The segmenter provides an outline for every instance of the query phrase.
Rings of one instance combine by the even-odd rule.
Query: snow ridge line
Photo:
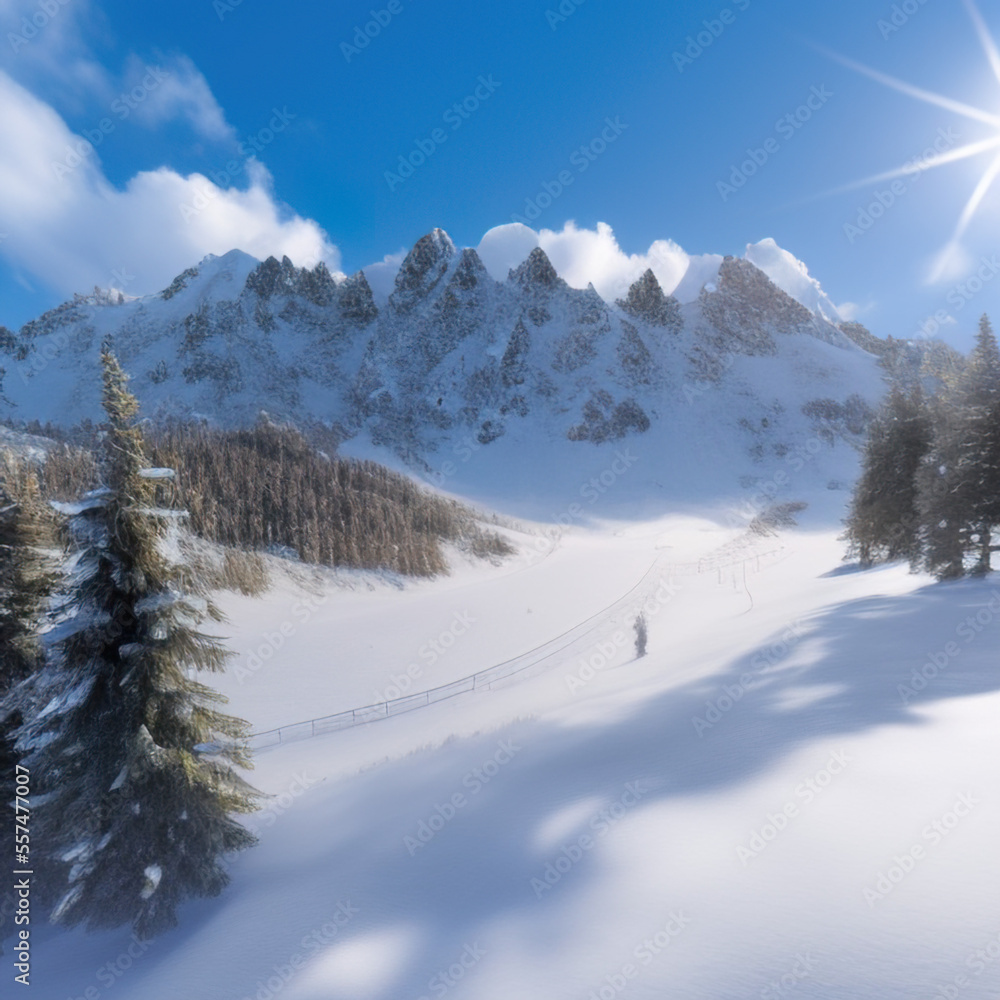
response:
[[[675,576],[694,575],[740,564],[755,560],[759,569],[759,559],[784,551],[784,545],[764,552],[751,553],[724,563],[707,557],[697,562],[659,566],[661,556],[657,556],[637,583],[618,599],[564,632],[521,654],[455,681],[420,692],[252,734],[247,740],[250,750],[261,750],[350,728],[385,719],[447,700],[464,693],[483,689],[492,690],[493,684],[524,672],[546,661],[602,628],[616,625],[614,614],[628,604],[637,590],[648,584],[650,578],[659,571],[658,583]]]

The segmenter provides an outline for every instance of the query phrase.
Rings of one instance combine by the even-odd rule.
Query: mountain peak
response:
[[[651,269],[647,269],[631,286],[625,299],[619,299],[616,304],[625,312],[635,318],[645,321],[651,325],[661,327],[669,327],[676,330],[681,321],[678,301],[673,296],[665,296],[659,282]]]
[[[390,299],[391,305],[398,311],[408,311],[421,298],[430,292],[447,273],[450,263],[456,252],[456,247],[446,232],[439,228],[420,238],[405,258],[395,279],[395,287]]]
[[[839,323],[843,318],[835,305],[823,290],[819,282],[811,276],[805,264],[791,253],[779,246],[773,238],[767,237],[754,244],[748,244],[744,255],[745,259],[763,271],[775,285],[817,315],[834,324]]]
[[[476,286],[481,282],[490,278],[488,271],[475,249],[467,248],[461,252],[460,260],[452,277],[451,282],[464,290],[468,290]]]
[[[532,287],[539,288],[554,288],[561,284],[565,284],[559,276],[545,251],[540,247],[535,247],[523,263],[509,273],[508,280],[522,288]]]

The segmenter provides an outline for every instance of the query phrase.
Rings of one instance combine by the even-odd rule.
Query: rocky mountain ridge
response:
[[[543,427],[551,437],[598,444],[644,433],[678,406],[706,393],[748,401],[725,419],[752,420],[742,410],[777,412],[825,396],[823,384],[854,385],[868,404],[881,392],[874,358],[841,329],[789,296],[748,260],[728,256],[694,302],[680,303],[646,270],[617,302],[605,302],[593,288],[571,288],[537,246],[501,283],[490,276],[474,249],[458,249],[443,230],[436,229],[419,240],[401,264],[390,298],[379,308],[363,271],[349,277],[333,276],[322,262],[312,269],[297,268],[288,258],[259,261],[236,250],[184,271],[163,292],[135,299],[101,292],[66,303],[14,332],[0,328],[3,415],[14,420],[48,420],[65,424],[100,417],[96,358],[102,342],[110,338],[148,415],[204,418],[225,425],[253,422],[263,409],[277,418],[323,422],[345,438],[362,435],[420,465],[456,433],[469,434],[486,446],[526,421]],[[777,391],[745,366],[774,358],[786,384]],[[831,393],[826,413],[848,403]]]

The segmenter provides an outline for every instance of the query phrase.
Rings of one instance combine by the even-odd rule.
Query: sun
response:
[[[952,234],[938,254],[930,276],[931,283],[941,280],[952,262],[961,256],[961,242],[976,213],[1000,172],[1000,116],[982,109],[921,88],[878,71],[832,51],[824,50],[830,57],[854,71],[866,76],[887,87],[928,104],[939,107],[993,127],[997,135],[931,157],[921,162],[921,169],[935,168],[989,152],[994,153],[960,214]],[[1000,84],[1000,52],[973,0],[962,0],[995,76]],[[908,164],[842,187],[837,192],[859,188],[901,177],[912,172],[912,165]]]

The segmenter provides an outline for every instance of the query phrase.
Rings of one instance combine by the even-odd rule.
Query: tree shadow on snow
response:
[[[864,598],[829,607],[789,635],[787,630],[733,661],[718,674],[657,693],[584,724],[566,725],[557,720],[526,723],[384,764],[368,774],[339,782],[299,815],[283,816],[281,835],[264,838],[229,891],[240,905],[200,904],[187,916],[196,918],[195,937],[210,921],[236,921],[228,930],[242,958],[220,953],[216,972],[200,974],[205,996],[251,997],[272,972],[271,956],[302,953],[302,938],[329,920],[338,900],[349,899],[358,911],[323,953],[309,954],[307,972],[297,973],[288,993],[309,1000],[364,996],[379,1000],[438,995],[431,978],[461,961],[467,945],[495,950],[486,930],[497,921],[582,898],[600,864],[600,851],[586,852],[549,893],[532,889],[560,849],[537,847],[544,823],[577,803],[581,811],[577,827],[561,830],[560,844],[575,842],[601,808],[620,801],[629,783],[641,782],[644,792],[634,811],[666,800],[725,789],[760,774],[800,747],[857,734],[888,724],[920,725],[918,709],[940,699],[1000,690],[996,651],[1000,633],[1000,581],[929,586],[905,596]],[[493,760],[503,739],[520,747],[479,794],[468,764]],[[550,930],[530,943],[542,955],[558,954],[566,932],[562,922],[553,919]],[[366,971],[366,945],[391,942],[396,960]],[[586,994],[573,969],[554,970],[570,995]],[[922,690],[912,680],[927,662],[932,664]],[[465,803],[445,819],[453,794],[464,794]],[[425,843],[420,841],[421,822],[437,828]],[[142,994],[156,1000],[155,974]],[[726,709],[726,690],[744,692]],[[351,986],[351,954],[361,978]],[[311,987],[311,975],[322,976],[324,984]],[[326,745],[337,754],[336,735]]]

